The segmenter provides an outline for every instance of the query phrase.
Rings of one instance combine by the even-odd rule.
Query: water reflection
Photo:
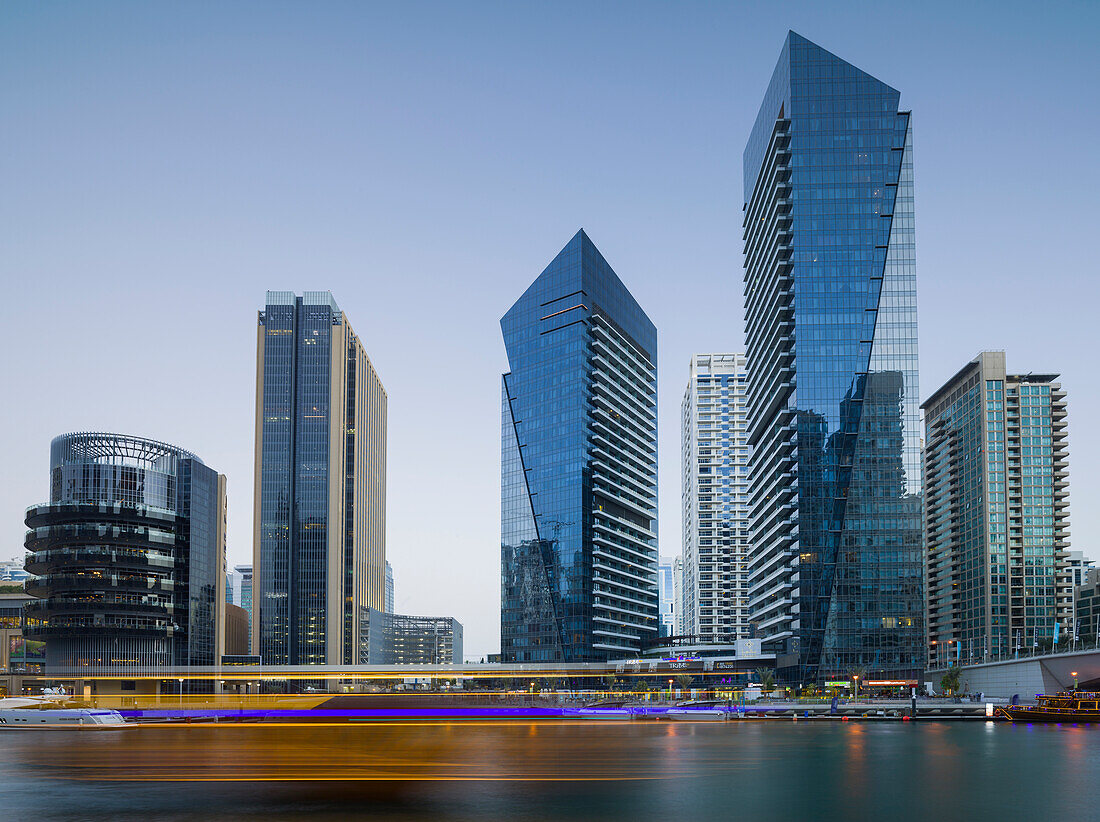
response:
[[[1100,728],[1027,727],[978,723],[864,723],[767,721],[734,723],[555,722],[389,723],[330,726],[249,725],[150,727],[111,732],[13,732],[2,735],[0,766],[5,774],[0,796],[6,818],[43,820],[128,819],[143,822],[232,819],[285,821],[317,818],[544,819],[821,819],[954,819],[965,808],[966,819],[1091,818],[1100,768]]]

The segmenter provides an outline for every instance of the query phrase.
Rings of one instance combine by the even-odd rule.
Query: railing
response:
[[[943,670],[959,665],[966,667],[985,664],[1051,656],[1077,652],[1094,651],[1100,652],[1100,642],[1092,637],[1088,640],[1062,640],[1053,648],[1049,640],[1035,647],[1034,643],[1025,646],[1021,643],[1018,649],[1014,646],[1011,651],[995,654],[969,654],[965,648],[961,656],[957,655],[954,640],[944,643],[944,647],[950,646],[950,650],[929,657],[927,664],[928,670]]]
[[[675,647],[701,645],[729,645],[746,638],[733,634],[711,634],[685,635],[658,637],[643,644],[643,650],[648,650],[657,647]]]

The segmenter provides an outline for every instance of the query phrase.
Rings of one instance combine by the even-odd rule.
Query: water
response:
[[[627,722],[486,723],[142,728],[108,732],[20,731],[0,733],[0,819],[157,821],[166,820],[300,820],[389,819],[522,820],[593,819],[663,820],[940,820],[1095,819],[1100,781],[1100,727],[1024,725],[977,722],[850,722],[763,721],[720,723]]]

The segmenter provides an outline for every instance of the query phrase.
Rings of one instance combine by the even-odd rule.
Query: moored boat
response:
[[[608,700],[587,705],[577,711],[577,716],[586,719],[619,720],[632,720],[635,710],[624,701],[618,700]]]
[[[1010,705],[998,707],[996,711],[997,716],[1017,722],[1078,723],[1100,723],[1100,693],[1078,691],[1076,692],[1063,692],[1053,695],[1038,695],[1036,705]]]
[[[710,701],[695,701],[683,703],[667,710],[664,714],[669,719],[681,721],[724,721],[730,718],[730,713],[721,701],[712,700]]]
[[[57,729],[126,727],[126,722],[118,711],[81,708],[41,708],[33,706],[0,708],[0,730],[23,729]]]

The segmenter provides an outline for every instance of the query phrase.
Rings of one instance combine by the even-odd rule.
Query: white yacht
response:
[[[0,698],[0,730],[33,728],[41,729],[101,728],[126,726],[126,722],[119,712],[112,710],[75,707],[61,707],[59,703],[65,698],[56,694],[39,696]]]

